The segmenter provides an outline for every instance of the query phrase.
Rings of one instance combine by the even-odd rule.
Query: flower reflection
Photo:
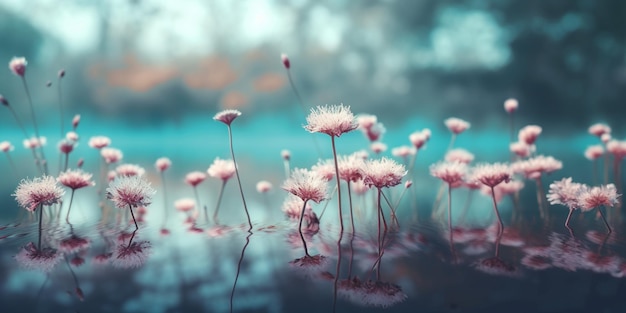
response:
[[[128,245],[121,238],[121,242],[112,253],[110,263],[115,267],[124,269],[141,267],[147,260],[151,252],[152,244],[148,241],[138,241],[132,242],[137,231],[136,229],[130,237]],[[119,237],[124,238],[123,233]]]
[[[49,272],[59,263],[62,258],[62,254],[57,252],[57,250],[50,248],[46,248],[38,249],[33,242],[29,242],[25,247],[23,247],[15,257],[15,259],[22,268],[32,270],[39,270],[45,272]]]

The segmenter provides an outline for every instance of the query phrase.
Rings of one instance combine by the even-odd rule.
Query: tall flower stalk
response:
[[[231,156],[232,160],[235,165],[235,171],[242,200],[247,219],[249,226],[249,231],[253,228],[250,217],[245,198],[237,165],[234,152],[233,145],[232,133],[231,124],[234,120],[242,114],[239,110],[223,110],[215,115],[213,119],[221,122],[225,124],[228,129],[229,141]]]
[[[342,211],[342,202],[338,161],[336,149],[335,138],[340,136],[345,133],[355,130],[358,126],[354,116],[349,106],[340,105],[324,106],[318,106],[311,111],[307,118],[307,124],[303,128],[312,133],[324,133],[330,136],[331,140],[335,170],[335,175],[337,184],[338,204],[338,210],[341,233],[344,229]]]

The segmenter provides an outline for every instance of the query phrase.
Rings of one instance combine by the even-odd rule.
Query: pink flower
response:
[[[505,181],[499,184],[494,187],[494,194],[496,202],[500,202],[505,196],[513,194],[521,190],[524,186],[523,182],[514,180],[510,180],[507,182]],[[480,188],[481,193],[487,196],[492,196],[491,188],[486,185],[482,185],[482,188]]]
[[[311,171],[315,172],[327,181],[328,181],[332,180],[335,175],[334,159],[327,159],[325,160],[319,160],[316,165],[312,165]]]
[[[308,131],[312,133],[318,132],[324,133],[330,136],[338,137],[357,128],[358,126],[352,113],[349,106],[345,106],[341,105],[323,106],[317,106],[316,108],[312,108],[310,113],[307,117],[307,124],[303,127]]]
[[[239,112],[241,111],[228,109],[217,113],[213,118],[214,120],[219,121],[229,126],[230,126],[233,121],[243,113]]]
[[[454,134],[459,134],[470,128],[470,123],[461,119],[453,117],[452,117],[445,120],[444,123],[449,130]]]
[[[171,165],[171,161],[169,158],[165,157],[160,157],[162,158],[157,159],[155,163],[155,167],[159,172],[163,172],[167,170]]]
[[[112,170],[107,173],[107,180],[108,182],[112,182],[117,176],[117,172],[113,170]]]
[[[290,220],[299,221],[304,203],[302,199],[292,195],[289,195],[284,201],[282,206],[282,210],[284,213]],[[310,218],[314,215],[311,204],[307,201],[304,217],[308,224]]]
[[[140,176],[125,176],[116,178],[113,182],[109,183],[109,186],[106,190],[108,199],[114,202],[115,206],[119,208],[132,207],[147,206],[151,203],[151,199],[155,192],[148,182]]]
[[[9,68],[14,74],[18,76],[23,77],[25,74],[27,63],[26,59],[23,57],[13,57],[10,62],[9,64]]]
[[[185,182],[193,187],[195,187],[201,183],[206,179],[206,175],[202,172],[198,171],[194,171],[189,173],[185,176]]]
[[[111,141],[108,137],[104,136],[94,136],[89,139],[88,144],[91,148],[100,149],[101,149],[110,145]]]
[[[557,160],[550,156],[547,157],[542,155],[541,155],[522,161],[520,161],[513,163],[512,168],[515,173],[519,173],[523,174],[526,178],[533,179],[540,177],[542,173],[550,173],[554,171],[558,170],[562,168],[562,161]]]
[[[511,99],[507,99],[504,103],[504,108],[506,112],[510,114],[517,110],[518,108],[518,102],[516,99],[510,98]]]
[[[290,178],[285,181],[281,188],[305,201],[311,200],[318,203],[326,198],[327,188],[327,181],[315,171],[310,171],[306,169],[296,169],[292,171]]]
[[[453,149],[447,152],[444,159],[448,162],[457,162],[467,164],[471,163],[474,159],[474,155],[465,149],[457,148],[458,149]]]
[[[339,175],[341,180],[354,182],[362,178],[362,167],[365,165],[364,160],[355,154],[352,154],[348,156],[339,156],[338,161]]]
[[[618,197],[621,195],[618,195],[614,184],[609,184],[607,185],[602,185],[598,187],[587,188],[583,188],[579,195],[578,199],[578,203],[580,207],[581,211],[585,212],[593,209],[600,206],[612,207],[618,203]]]
[[[360,114],[356,117],[356,121],[358,125],[358,128],[365,132],[369,129],[373,127],[377,122],[377,117],[374,115],[364,114]]]
[[[528,125],[519,130],[518,137],[519,142],[522,142],[527,144],[528,145],[534,145],[535,142],[538,137],[541,133],[543,129],[539,126],[535,125]]]
[[[429,129],[425,129],[421,131],[417,131],[409,135],[409,139],[415,148],[419,150],[421,148],[427,143],[430,137],[430,131]]]
[[[386,129],[382,123],[375,123],[374,125],[368,128],[361,128],[367,139],[371,142],[377,141],[382,139],[383,134],[386,132]]]
[[[44,176],[35,178],[32,180],[24,179],[21,181],[13,195],[16,199],[19,205],[25,209],[32,212],[40,205],[44,205],[48,206],[59,202],[64,194],[64,190],[57,185],[56,181],[52,176]]]
[[[582,192],[587,188],[585,185],[578,183],[573,183],[571,177],[567,178],[563,178],[562,180],[553,182],[549,187],[550,189],[547,195],[547,199],[551,205],[560,204],[566,206],[571,209],[578,208],[578,201]]]
[[[351,185],[352,189],[353,192],[358,195],[362,195],[366,193],[370,188],[370,186],[366,185],[361,178],[360,180],[358,180]]]
[[[174,204],[175,208],[179,211],[184,212],[189,212],[193,210],[195,208],[196,204],[194,199],[188,198],[181,198],[183,199],[176,200]]]
[[[284,160],[289,161],[291,157],[291,152],[288,150],[285,149],[281,151],[281,156],[283,159]]]
[[[282,55],[281,53],[281,61],[283,65],[286,69],[290,69],[290,61],[287,55],[283,53]]]
[[[611,134],[609,133],[604,133],[600,138],[602,143],[607,144],[612,138]]]
[[[263,181],[259,181],[256,185],[256,188],[259,193],[265,193],[269,192],[272,188],[273,187],[271,183],[269,181],[261,180]]]
[[[132,164],[122,164],[118,166],[117,166],[115,171],[116,171],[118,177],[129,176],[143,176],[145,173],[145,169],[138,165]]]
[[[587,148],[584,153],[585,157],[589,160],[595,160],[601,157],[604,153],[604,149],[602,145],[594,145],[587,147]]]
[[[70,260],[70,262],[71,264],[76,267],[79,267],[85,263],[85,261],[82,257],[76,256]]]
[[[72,121],[72,125],[74,129],[76,129],[80,122],[81,118],[82,117],[78,114],[77,114],[73,117]]]
[[[64,154],[68,154],[72,152],[74,148],[75,143],[76,142],[65,139],[63,140],[61,140],[58,145],[59,151]]]
[[[111,148],[107,148],[109,147],[105,148],[101,148],[100,153],[102,157],[108,165],[109,164],[110,164],[118,162],[123,159],[123,154],[119,149]]]
[[[448,184],[453,185],[460,183],[464,180],[468,170],[466,164],[458,162],[443,162],[441,161],[437,163],[430,166],[430,174],[434,177],[438,178],[442,180]]]
[[[218,158],[216,158],[208,169],[207,171],[208,175],[212,177],[221,179],[222,181],[226,181],[230,179],[235,173],[235,163],[231,160],[225,160]]]
[[[70,131],[66,133],[66,138],[64,139],[74,142],[76,145],[76,143],[79,139],[79,137],[77,133],[73,131]]]
[[[391,159],[384,157],[380,159],[367,160],[362,168],[363,181],[365,185],[372,186],[379,188],[396,186],[401,183],[402,178],[407,174],[405,167]]]
[[[111,263],[114,267],[126,269],[131,268],[136,268],[140,267],[145,263],[149,256],[151,252],[151,243],[148,241],[142,241],[138,242],[134,242],[128,246],[124,244],[119,245],[113,254],[111,259]]]
[[[501,183],[510,181],[512,175],[512,171],[508,165],[501,163],[493,163],[491,164],[480,164],[474,167],[472,171],[472,181],[478,181],[485,185],[489,187],[495,187]]]
[[[47,142],[47,138],[42,136],[38,138],[34,137],[32,137],[24,140],[23,143],[24,147],[28,149],[35,149],[44,146]]]
[[[372,144],[371,142],[370,148],[374,153],[379,154],[387,150],[387,145],[381,142],[373,142]]]
[[[392,149],[392,155],[398,157],[405,158],[416,154],[416,148],[407,146],[401,146]]]
[[[43,272],[49,272],[59,263],[62,258],[62,254],[58,253],[55,249],[49,248],[37,249],[34,243],[31,242],[21,249],[17,255],[15,255],[15,259],[18,263],[20,267],[31,270],[40,270]]]
[[[515,143],[511,143],[509,147],[511,152],[512,152],[516,155],[522,158],[526,158],[530,156],[530,155],[533,151],[533,147],[528,145],[524,142],[513,142]]]
[[[599,138],[606,134],[611,134],[611,128],[607,125],[603,123],[598,123],[591,125],[588,130],[589,133]]]
[[[67,187],[74,190],[90,186],[94,186],[96,184],[91,180],[92,174],[84,172],[80,169],[71,169],[64,172],[60,173],[57,179],[58,182]]]
[[[14,147],[13,146],[10,142],[6,141],[2,141],[1,143],[0,141],[0,151],[4,152],[8,152],[13,151]]]
[[[606,145],[606,147],[607,151],[613,155],[615,159],[620,161],[626,157],[626,141],[610,140]]]

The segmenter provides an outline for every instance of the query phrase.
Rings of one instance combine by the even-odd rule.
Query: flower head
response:
[[[518,108],[518,100],[511,98],[509,99],[507,99],[504,103],[504,108],[506,112],[510,114],[517,110]]]
[[[189,212],[193,210],[195,208],[196,204],[194,199],[190,198],[183,198],[175,201],[174,205],[177,210],[183,212]]]
[[[400,286],[391,283],[379,281],[369,281],[362,284],[362,303],[367,306],[387,308],[399,303],[407,299],[407,295],[402,290]]]
[[[554,171],[558,170],[562,168],[562,162],[550,156],[539,155],[539,156],[534,157],[523,161],[519,161],[512,164],[512,168],[515,173],[519,173],[523,174],[526,178],[533,179],[540,177],[542,173],[550,173]]]
[[[83,238],[72,234],[69,238],[62,239],[59,243],[58,249],[62,252],[67,253],[73,253],[85,250],[90,247],[91,243],[87,238]]]
[[[362,168],[362,174],[364,185],[373,186],[379,188],[396,186],[401,183],[402,178],[407,174],[407,172],[404,166],[389,158],[384,157],[380,159],[367,160]]]
[[[160,157],[162,158],[157,159],[155,163],[155,167],[159,172],[163,172],[167,170],[171,165],[171,161],[169,158],[165,157]]]
[[[9,152],[13,150],[14,148],[12,144],[8,141],[3,141],[1,142],[0,143],[0,151],[5,152]]]
[[[626,157],[626,141],[611,140],[606,143],[606,145],[607,151],[613,155],[615,159],[620,161]]]
[[[602,206],[612,207],[618,203],[618,197],[621,196],[617,194],[616,188],[614,184],[610,184],[606,185],[603,185],[590,188],[583,188],[579,195],[578,199],[578,203],[580,207],[581,211],[585,212],[593,209],[597,207]]]
[[[452,117],[445,120],[444,123],[449,130],[454,134],[459,134],[470,128],[470,123],[461,119],[453,117]]]
[[[284,149],[282,150],[281,151],[281,156],[283,160],[288,161],[290,160],[291,156],[291,152],[288,150]]]
[[[538,137],[541,133],[543,129],[539,126],[535,125],[528,125],[519,130],[518,136],[519,142],[522,142],[527,144],[528,145],[534,145],[535,142]]]
[[[106,190],[108,199],[114,202],[115,206],[119,208],[132,207],[147,206],[151,203],[151,199],[155,192],[155,191],[145,179],[140,176],[122,176],[124,177],[119,177],[109,183],[109,186]]]
[[[257,192],[262,193],[266,193],[270,191],[272,189],[273,185],[268,181],[262,180],[263,181],[259,181],[256,185]]]
[[[447,152],[444,158],[446,160],[444,161],[453,162],[457,162],[467,164],[471,163],[474,159],[474,155],[470,152],[466,150],[461,148],[456,148],[458,149],[453,149]]]
[[[195,187],[201,183],[206,179],[206,175],[202,172],[198,171],[194,171],[189,173],[185,176],[185,182],[193,187]]]
[[[105,147],[107,148],[103,148],[100,150],[100,154],[107,164],[110,164],[115,163],[123,159],[123,154],[120,149],[111,148]]]
[[[47,141],[46,137],[41,136],[40,138],[34,137],[24,139],[23,144],[25,148],[30,149],[35,149],[43,146],[46,145]]]
[[[290,69],[290,61],[287,55],[283,53],[281,55],[281,61],[283,65],[286,69]]]
[[[338,137],[345,133],[352,131],[358,127],[353,114],[350,110],[350,106],[339,105],[323,106],[317,106],[316,108],[312,108],[310,113],[307,117],[307,124],[303,127],[308,131],[312,133],[318,132],[324,133],[330,136]]]
[[[458,162],[453,162],[441,161],[430,166],[430,174],[434,177],[438,178],[449,184],[453,185],[461,183],[465,179],[468,169],[466,164]]]
[[[516,155],[522,158],[526,158],[530,156],[533,151],[534,147],[529,145],[524,142],[518,142],[511,143],[509,147],[510,151],[514,153]]]
[[[78,126],[80,122],[81,118],[82,117],[78,114],[77,114],[73,117],[72,122],[73,129],[76,129]]]
[[[285,181],[282,188],[288,192],[300,198],[305,201],[311,200],[318,203],[326,198],[327,188],[327,181],[320,175],[316,172],[305,169],[294,169],[291,174],[290,178]]]
[[[141,176],[145,174],[145,169],[138,165],[132,164],[122,164],[118,166],[117,166],[115,170],[117,174],[117,176]]]
[[[559,204],[564,205],[572,209],[578,207],[578,202],[581,192],[585,190],[586,186],[579,183],[572,182],[572,178],[571,177],[567,178],[563,178],[562,180],[553,182],[549,187],[550,189],[547,195],[547,198],[551,205]]]
[[[58,182],[67,187],[74,190],[90,186],[94,186],[95,184],[91,179],[93,174],[87,173],[80,169],[70,169],[66,171],[61,173],[60,173],[57,179]]]
[[[108,137],[104,136],[94,136],[89,139],[88,144],[91,148],[100,149],[101,149],[110,145],[111,141]]]
[[[495,163],[491,164],[480,164],[473,168],[472,175],[472,181],[478,181],[485,185],[489,187],[494,187],[503,182],[508,182],[512,176],[512,172],[510,168],[507,164],[499,163]]]
[[[229,126],[230,126],[233,121],[242,114],[241,112],[237,110],[228,109],[217,113],[213,118],[214,120],[219,121]]]
[[[392,149],[392,155],[398,157],[402,158],[406,158],[409,156],[415,155],[417,151],[416,148],[403,145],[403,146],[396,147]]]
[[[334,159],[326,159],[324,160],[319,160],[316,164],[312,166],[311,171],[315,172],[327,181],[328,181],[332,180],[335,175]]]
[[[356,154],[352,154],[348,156],[339,156],[338,161],[339,175],[341,180],[354,182],[362,178],[362,168],[365,164],[363,159]]]
[[[23,57],[13,57],[9,63],[9,68],[15,75],[23,77],[25,74],[27,63],[26,59]]]
[[[599,138],[603,136],[605,134],[611,134],[611,128],[607,125],[603,123],[598,123],[591,125],[588,130],[588,132],[592,135],[596,136]]]
[[[415,148],[418,149],[422,148],[428,141],[430,138],[431,133],[429,129],[425,129],[421,131],[417,131],[409,135],[409,139]]]
[[[207,171],[208,175],[212,177],[221,179],[222,181],[226,181],[230,179],[234,175],[236,171],[235,164],[232,160],[225,160],[218,158],[216,158],[208,169]]]
[[[29,211],[34,211],[40,205],[46,205],[46,206],[58,203],[65,192],[61,187],[57,185],[56,181],[52,176],[44,176],[35,178],[32,180],[25,179],[21,181],[13,195],[16,199],[20,206]]]
[[[589,160],[595,160],[601,157],[604,153],[604,149],[602,145],[594,145],[587,147],[587,148],[584,153],[585,157]]]

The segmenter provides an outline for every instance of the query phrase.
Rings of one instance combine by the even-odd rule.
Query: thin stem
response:
[[[196,199],[197,205],[194,209],[195,213],[194,215],[197,217],[199,215],[198,210],[198,208],[202,207],[200,201],[199,195],[196,186],[193,186],[194,195]]]
[[[213,220],[215,223],[215,224],[219,225],[218,216],[218,214],[223,195],[225,187],[227,180],[222,180],[222,182],[219,193],[217,202],[213,215]],[[208,216],[206,212],[205,211],[206,221],[208,224]]]
[[[132,234],[128,244],[127,249],[132,245],[132,242],[138,230],[139,229],[135,229]],[[132,210],[131,208],[131,212],[132,214]]]
[[[337,242],[337,248],[338,258],[334,280],[333,301],[333,312],[336,312],[336,308],[338,291],[338,282],[340,274],[340,270],[342,259],[342,254],[341,243],[343,236],[343,231],[341,231],[339,235],[339,238]]]
[[[241,252],[241,254],[238,263],[236,275],[235,279],[231,293],[230,300],[230,312],[232,313],[233,311],[233,303],[236,287],[240,273],[241,269],[242,262],[244,258],[245,252],[250,242],[250,238],[253,234],[249,229],[248,233],[249,233],[246,238],[246,242]]]
[[[593,185],[597,185],[598,181],[597,164],[597,159],[593,159],[592,162],[592,179]]]
[[[12,106],[8,106],[9,109],[17,123],[19,127],[22,131],[25,138],[25,139],[29,139],[29,137],[23,124],[17,115],[15,111]]]
[[[457,263],[457,257],[455,248],[454,244],[453,233],[452,223],[451,202],[451,192],[452,188],[451,184],[448,183],[448,216],[449,236],[450,246],[451,250],[454,260],[455,263]]]
[[[163,200],[164,218],[162,228],[165,228],[169,213],[167,201],[167,191],[165,178],[164,171],[160,172],[161,179],[163,186]]]
[[[40,135],[38,125],[35,114],[34,108],[31,97],[26,80],[24,76],[21,76],[23,84],[27,97],[27,98],[29,105],[31,114],[31,118],[32,118],[36,137],[38,142],[40,139]],[[39,141],[40,145],[40,151],[42,159],[44,174],[48,174],[46,158],[43,147]]]
[[[39,230],[38,237],[38,250],[41,251],[41,247],[42,231],[43,210],[43,205],[40,204],[39,207],[40,212],[39,213],[39,217],[38,232]]]
[[[72,189],[71,193],[70,200],[67,213],[66,216],[66,221],[69,225],[69,217],[72,205],[75,189]]]
[[[136,226],[136,230],[138,230],[138,225],[133,212],[132,207],[133,206],[129,205],[129,209],[135,225]]]
[[[305,239],[303,235],[302,228],[302,224],[305,212],[307,201],[308,203],[308,199],[304,201],[300,217],[298,230],[304,247],[305,253],[307,257],[311,257],[310,253],[309,255],[307,244]]]
[[[63,171],[67,171],[69,159],[69,153],[65,153],[65,158]]]
[[[350,215],[352,230],[352,234],[354,237],[355,231],[354,216],[353,212],[353,208],[351,195],[351,191],[350,180],[346,180],[347,184],[348,195],[349,201]]]
[[[609,167],[608,165],[609,161],[609,153],[607,150],[604,154],[603,167],[603,177],[605,186],[607,184],[609,179],[608,177]],[[605,148],[606,150],[606,146],[605,144]]]
[[[286,69],[289,82],[292,90],[296,96],[299,105],[302,110],[303,113],[306,117],[307,111],[307,110],[304,104],[304,102],[300,95],[300,94],[293,81],[290,69],[286,68],[288,69]],[[314,144],[319,156],[320,155],[321,157],[321,150],[317,141],[316,137],[311,132],[311,136],[313,140]],[[288,179],[289,175],[287,175]]]
[[[543,220],[547,219],[548,217],[546,213],[544,208],[543,193],[543,189],[541,180],[541,176],[540,176],[535,179],[536,183],[537,195],[537,200],[540,212],[540,215]]]
[[[382,191],[381,193],[382,195],[390,209],[391,213],[392,221],[395,222],[398,228],[400,227],[400,225],[396,215],[395,214],[395,210],[393,206],[391,205],[390,201],[387,197]]]
[[[569,229],[571,232],[571,227],[569,225],[570,219],[574,210],[574,209],[575,208],[571,207],[570,206],[569,211],[567,218],[565,222],[565,227]]]
[[[612,230],[610,226],[600,208],[601,207],[597,207],[597,210],[604,222],[606,227],[607,227],[607,233],[612,233]]]
[[[340,186],[339,171],[337,156],[335,142],[335,137],[331,135],[331,142],[332,146],[333,154],[335,169],[335,177],[337,184],[338,206],[338,210],[340,223],[340,227],[342,234],[344,229],[343,223],[342,210],[341,188]]]
[[[79,282],[75,273],[71,267],[69,263],[69,261],[66,255],[64,255],[64,258],[67,266],[70,272],[75,284],[77,289],[79,289]]]
[[[447,152],[448,152],[453,148],[457,135],[454,133],[452,133],[451,139],[448,147],[446,151]]]
[[[229,140],[230,146],[231,156],[235,165],[235,170],[242,200],[247,218],[249,226],[249,231],[253,228],[250,217],[246,203],[243,191],[239,174],[238,169],[238,165],[235,158],[233,146],[232,133],[231,126],[227,124],[228,128]]]
[[[12,157],[10,156],[9,152],[6,152],[5,154],[14,174],[17,175],[17,169],[14,162],[13,161]]]
[[[337,191],[337,186],[335,186],[333,190],[333,191],[328,199],[326,199],[324,207],[318,219],[321,221],[322,218],[328,206],[329,202],[330,202]]]
[[[377,203],[378,209],[383,222],[384,230],[386,233],[388,230],[388,228],[385,217],[384,218],[384,213],[382,209],[381,200],[381,195],[383,195],[382,190],[381,188],[378,188],[378,192]]]
[[[61,136],[62,139],[65,135],[64,126],[64,116],[63,103],[61,83],[62,79],[59,76],[57,87],[59,103],[60,114]]]
[[[458,222],[459,224],[463,224],[465,221],[466,216],[470,206],[474,194],[474,190],[470,189],[468,192],[468,194],[464,205],[463,210],[460,217]]]
[[[497,207],[497,203],[495,197],[495,193],[494,188],[495,187],[491,186],[491,192],[492,196],[493,204],[494,211],[498,220],[499,225],[498,234],[499,235],[501,235],[503,232],[503,223],[499,213],[499,211]]]
[[[288,179],[290,175],[290,164],[289,160],[287,160],[285,159],[283,163],[284,163],[284,168],[286,179]]]

